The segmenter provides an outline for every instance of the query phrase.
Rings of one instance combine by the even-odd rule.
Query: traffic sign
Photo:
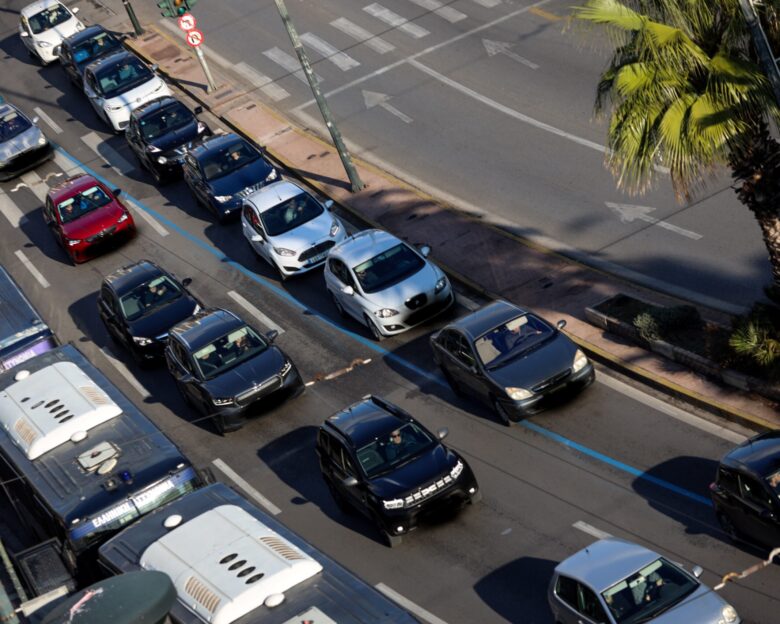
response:
[[[197,29],[193,29],[186,32],[186,43],[192,47],[199,47],[203,41],[203,33]]]
[[[190,31],[194,29],[196,25],[196,20],[192,14],[186,13],[178,17],[178,22],[179,28],[185,31]]]

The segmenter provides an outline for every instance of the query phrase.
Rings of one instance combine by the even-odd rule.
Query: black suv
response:
[[[452,502],[478,502],[482,496],[472,471],[465,459],[440,442],[447,434],[447,429],[440,429],[435,436],[404,410],[378,397],[369,396],[327,419],[318,432],[317,451],[323,477],[337,504],[345,511],[355,507],[375,522],[388,545],[393,547],[401,543],[403,535],[416,527],[418,518],[431,513]]]
[[[780,429],[758,435],[741,444],[724,456],[718,468],[715,482],[709,486],[717,517],[724,531],[733,539],[743,539],[773,548],[780,546]]]

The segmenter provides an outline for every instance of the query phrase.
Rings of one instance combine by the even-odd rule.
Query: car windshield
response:
[[[389,471],[409,461],[436,443],[435,439],[425,430],[413,422],[408,422],[392,430],[388,431],[357,451],[357,458],[364,473],[369,479]]]
[[[207,153],[199,160],[206,179],[211,180],[227,175],[256,160],[261,155],[246,142],[239,141]]]
[[[144,139],[149,140],[153,140],[185,126],[193,121],[194,117],[192,112],[179,102],[175,102],[152,113],[145,115],[140,121],[140,127]]]
[[[63,6],[58,4],[50,7],[28,18],[28,23],[33,34],[39,34],[55,27],[67,21],[71,18],[70,12]]]
[[[269,236],[277,236],[285,233],[321,215],[324,211],[323,207],[312,197],[306,193],[302,193],[261,213],[260,217]]]
[[[129,321],[135,320],[177,299],[182,295],[182,291],[178,284],[165,275],[160,275],[136,287],[131,291],[120,298],[120,304],[123,316]]]
[[[661,557],[652,563],[618,583],[612,586],[601,594],[617,624],[636,624],[649,621],[663,612],[671,609],[699,587],[699,583],[675,565]]]
[[[28,129],[32,126],[31,122],[14,110],[10,110],[3,115],[0,119],[0,142],[5,142],[17,136]]]
[[[90,38],[81,42],[73,48],[72,55],[74,62],[80,65],[84,65],[109,53],[121,47],[121,42],[114,36],[107,32],[100,32]]]
[[[112,199],[103,189],[96,185],[83,190],[78,194],[65,200],[57,205],[57,209],[59,213],[62,223],[66,223],[74,221],[86,214],[106,205],[110,203]]]
[[[554,329],[543,320],[529,313],[517,317],[490,330],[475,341],[475,347],[478,355],[484,366],[492,369],[497,368],[535,348],[554,334]]]
[[[421,270],[425,265],[425,261],[403,242],[393,247],[354,267],[353,270],[362,288],[365,293],[372,293],[380,291],[407,278]]]
[[[245,326],[220,337],[220,338],[194,352],[194,357],[202,375],[206,379],[211,379],[241,363],[258,355],[268,349],[268,343],[249,326]]]
[[[101,93],[105,98],[115,97],[151,80],[154,76],[153,72],[137,58],[131,57],[124,61],[102,69],[96,76],[98,85]]]

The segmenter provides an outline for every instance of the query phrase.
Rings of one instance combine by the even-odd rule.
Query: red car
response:
[[[137,230],[131,214],[118,198],[120,190],[110,190],[91,175],[84,174],[70,178],[49,191],[43,212],[46,223],[50,227],[64,249],[74,263],[81,263],[103,251],[115,240],[131,238]]]

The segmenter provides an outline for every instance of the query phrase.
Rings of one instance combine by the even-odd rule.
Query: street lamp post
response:
[[[122,0],[124,6],[131,22],[136,36],[140,36],[144,34],[144,31],[139,22],[136,16],[133,8],[129,0]]]

